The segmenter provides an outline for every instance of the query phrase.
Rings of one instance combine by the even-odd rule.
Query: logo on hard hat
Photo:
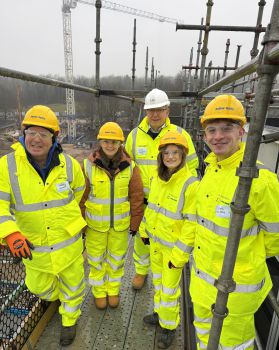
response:
[[[216,110],[234,110],[234,108],[230,107],[216,107]]]
[[[47,119],[43,116],[30,116],[30,118],[36,118],[44,120],[45,120]]]

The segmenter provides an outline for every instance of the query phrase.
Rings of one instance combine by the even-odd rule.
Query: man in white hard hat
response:
[[[134,128],[127,137],[125,148],[140,170],[144,188],[145,200],[145,204],[147,204],[149,192],[149,187],[150,179],[157,166],[158,147],[161,139],[168,131],[176,130],[181,133],[186,137],[189,148],[189,152],[187,156],[187,165],[194,176],[197,175],[196,170],[198,167],[198,160],[193,143],[189,134],[182,128],[171,123],[169,117],[169,110],[170,102],[167,95],[164,91],[155,88],[146,95],[145,100],[144,110],[146,110],[146,115],[138,127]],[[135,237],[133,258],[134,260],[136,273],[133,279],[132,284],[133,288],[137,290],[141,289],[144,285],[145,279],[148,273],[150,263],[149,254],[149,242],[147,238],[142,240],[138,234]]]

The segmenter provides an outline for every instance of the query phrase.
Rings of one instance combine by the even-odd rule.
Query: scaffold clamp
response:
[[[211,309],[212,314],[216,317],[220,319],[223,319],[227,317],[229,313],[229,311],[227,307],[225,308],[225,312],[224,314],[220,314],[215,311],[215,304],[216,303],[212,304]]]
[[[239,168],[237,168],[236,173],[237,176],[247,178],[257,178],[259,175],[259,170],[256,166],[252,167],[246,167],[242,166],[242,161]]]
[[[233,279],[227,280],[222,279],[218,278],[220,279],[215,279],[214,286],[220,291],[227,294],[233,292],[235,290],[236,286],[236,284],[234,280]]]

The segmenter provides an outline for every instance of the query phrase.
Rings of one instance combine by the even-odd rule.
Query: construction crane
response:
[[[72,45],[71,22],[71,9],[76,8],[78,2],[81,3],[95,6],[96,0],[62,0],[63,2],[62,8],[63,22],[64,53],[65,67],[65,77],[67,82],[73,82],[73,62]],[[136,16],[143,17],[161,22],[171,23],[174,24],[178,23],[183,24],[183,21],[172,18],[166,17],[160,15],[145,11],[129,7],[108,1],[102,0],[102,8],[121,12]],[[66,111],[68,118],[68,137],[70,141],[74,141],[76,138],[76,130],[75,109],[74,90],[66,89]]]
[[[133,8],[119,4],[110,1],[102,0],[102,8],[118,11],[124,13],[130,14],[136,16],[148,18],[154,20],[156,20],[160,22],[164,22],[176,24],[176,23],[183,24],[183,21],[163,16],[149,12]],[[85,4],[94,5],[95,7],[95,0],[77,0],[75,1],[81,3]]]
[[[66,81],[73,83],[73,62],[72,45],[71,22],[71,10],[77,6],[77,2],[72,0],[63,0],[62,12],[63,20],[63,26],[64,48],[65,74]],[[76,139],[76,130],[75,109],[74,90],[66,89],[66,113],[68,118],[67,122],[68,128],[68,138],[70,142]]]

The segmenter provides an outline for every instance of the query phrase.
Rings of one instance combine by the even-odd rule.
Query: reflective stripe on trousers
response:
[[[254,314],[246,315],[231,315],[230,312],[224,320],[218,350],[250,350],[254,349],[254,339],[255,335],[254,322]],[[204,307],[198,304],[194,303],[194,324],[196,332],[197,340],[197,349],[207,349],[207,346],[209,338],[212,319],[212,314],[211,310]]]
[[[124,261],[128,246],[128,234],[127,230],[119,232],[111,228],[108,232],[99,232],[88,227],[86,231],[86,244],[90,266],[89,282],[92,287],[92,292],[95,298],[105,297],[107,295],[118,295],[124,273]]]
[[[171,249],[160,245],[151,241],[150,246],[150,251],[151,265],[154,289],[154,311],[158,313],[160,326],[169,329],[176,329],[179,323],[180,319],[179,311],[180,307],[179,303],[180,289],[179,285],[181,277],[182,269],[169,269],[168,264],[170,257]]]
[[[26,265],[26,279],[25,281],[28,288],[32,293],[45,300],[53,301],[58,299],[62,302],[59,308],[59,312],[62,316],[62,322],[63,326],[70,326],[75,324],[81,312],[80,309],[84,296],[85,283],[84,278],[83,256],[81,254],[72,264],[58,274],[58,276],[33,269]]]
[[[134,238],[134,249],[133,256],[135,267],[136,273],[138,274],[147,275],[148,273],[150,262],[150,256],[149,258],[150,252],[150,246],[148,245],[144,245],[141,238],[136,235]]]

